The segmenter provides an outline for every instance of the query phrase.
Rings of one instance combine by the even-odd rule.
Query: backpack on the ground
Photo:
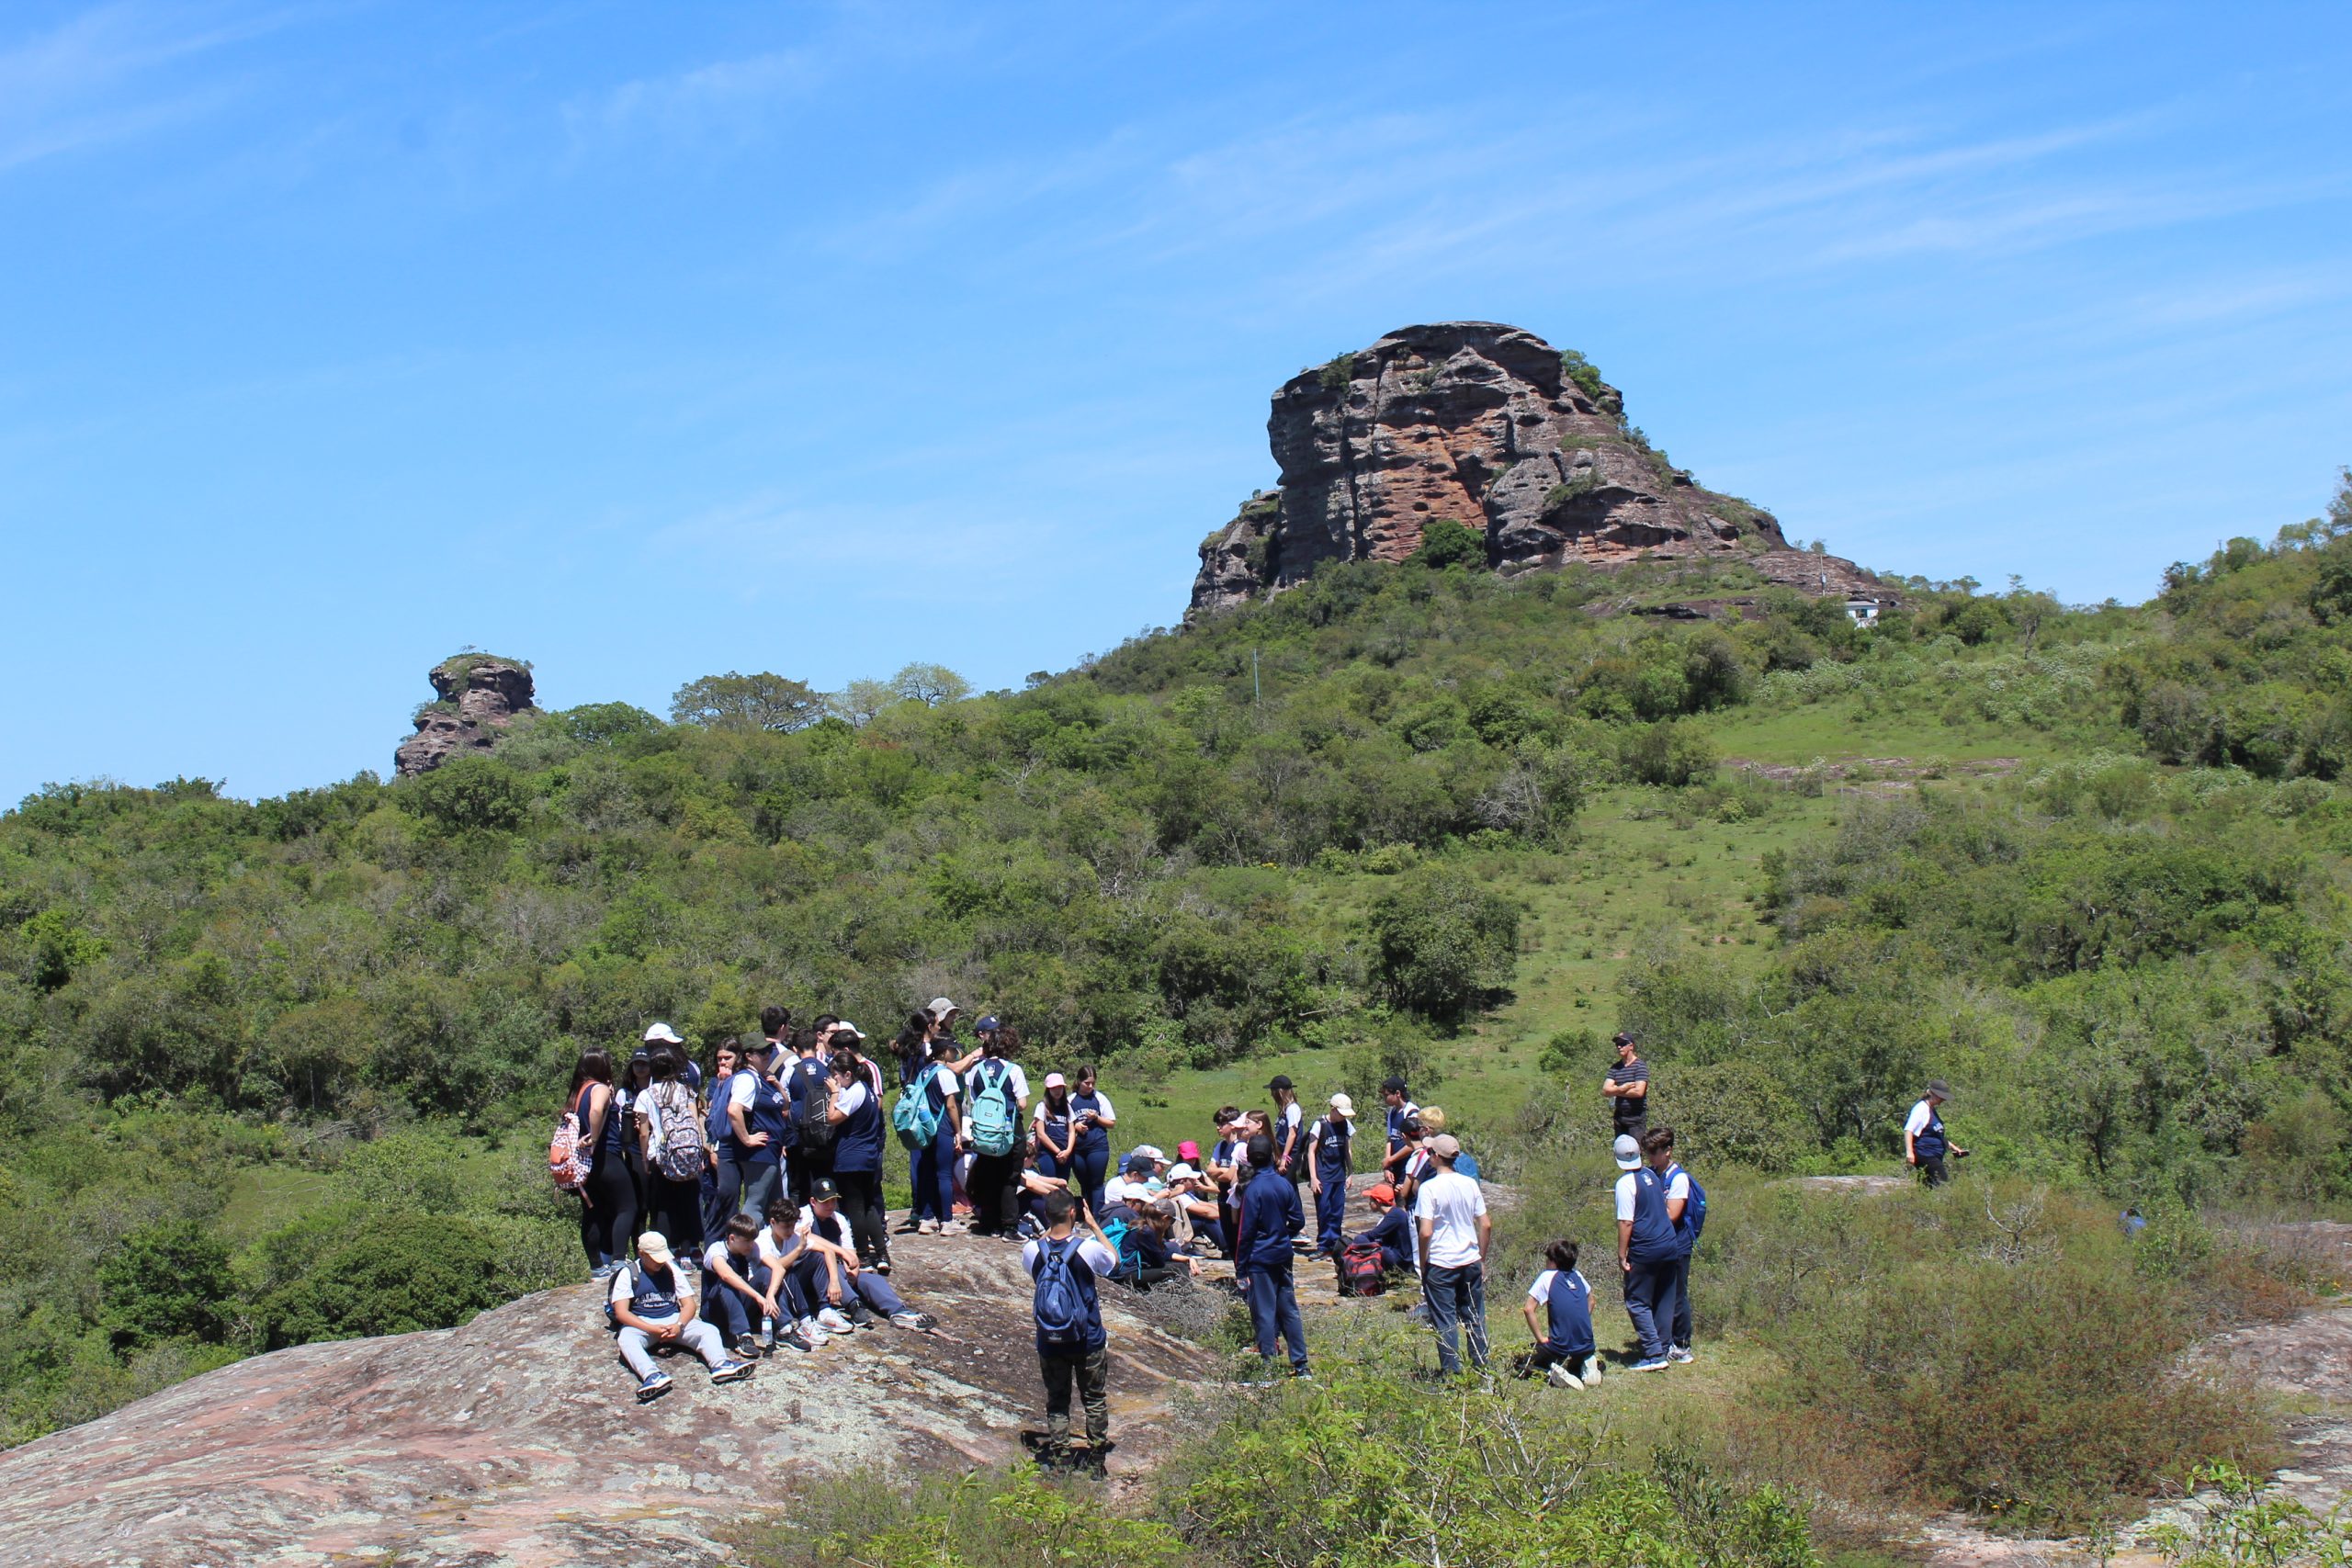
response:
[[[903,1147],[917,1151],[932,1145],[944,1116],[944,1103],[935,1103],[930,1090],[935,1074],[940,1070],[933,1063],[902,1092],[892,1111],[892,1124]]]
[[[801,1098],[796,1102],[795,1121],[799,1145],[803,1149],[815,1150],[829,1147],[835,1139],[839,1126],[829,1119],[833,1104],[833,1090],[829,1073],[802,1073],[796,1067],[795,1072],[803,1079]]]
[[[566,1192],[579,1192],[590,1176],[594,1151],[586,1140],[578,1110],[578,1098],[560,1117],[552,1133],[548,1152],[549,1173],[557,1190]]]
[[[1385,1290],[1385,1269],[1382,1247],[1375,1242],[1360,1241],[1350,1244],[1336,1261],[1338,1279],[1338,1294],[1343,1297],[1365,1297],[1382,1295]]]
[[[976,1071],[981,1085],[972,1096],[968,1107],[968,1128],[974,1149],[982,1156],[998,1156],[1009,1154],[1014,1146],[1016,1133],[1013,1101],[1008,1086],[1010,1069],[999,1062],[992,1076],[986,1061]]]
[[[1058,1242],[1045,1239],[1039,1243],[1039,1262],[1032,1307],[1043,1345],[1063,1350],[1086,1349],[1091,1337],[1086,1300],[1071,1270],[1071,1258],[1081,1244],[1075,1235]]]
[[[662,1113],[662,1140],[653,1156],[653,1167],[663,1179],[675,1182],[696,1181],[702,1174],[708,1156],[691,1094],[675,1080],[670,1080],[669,1092],[656,1094],[653,1102]]]

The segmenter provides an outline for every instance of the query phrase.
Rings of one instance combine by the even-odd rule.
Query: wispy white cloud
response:
[[[205,115],[234,100],[235,84],[218,80],[192,85],[165,83],[169,68],[276,29],[311,13],[296,9],[218,13],[206,19],[159,14],[142,6],[116,4],[97,7],[0,51],[0,172],[89,148],[133,140]]]

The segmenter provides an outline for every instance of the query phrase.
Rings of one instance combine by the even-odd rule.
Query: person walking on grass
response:
[[[1905,1162],[1917,1170],[1925,1187],[1935,1188],[1947,1182],[1946,1156],[1956,1158],[1966,1157],[1968,1151],[1951,1143],[1940,1115],[1940,1107],[1951,1097],[1949,1086],[1941,1080],[1930,1081],[1922,1099],[1912,1107],[1904,1127]]]
[[[1671,1365],[1668,1337],[1676,1311],[1675,1290],[1682,1257],[1662,1172],[1670,1159],[1671,1139],[1653,1133],[1643,1143],[1623,1134],[1614,1141],[1613,1155],[1622,1174],[1615,1190],[1619,1259],[1627,1311],[1641,1347],[1632,1371],[1658,1371]]]
[[[1461,1146],[1453,1134],[1440,1134],[1426,1145],[1436,1169],[1420,1181],[1414,1202],[1424,1299],[1438,1342],[1441,1375],[1454,1376],[1461,1371],[1460,1338],[1466,1336],[1471,1362],[1482,1371],[1487,1363],[1487,1338],[1485,1319],[1485,1259],[1491,1247],[1491,1222],[1480,1183],[1454,1171]]]
[[[1605,1075],[1600,1089],[1611,1105],[1613,1136],[1632,1137],[1638,1143],[1647,1132],[1649,1074],[1646,1064],[1638,1056],[1635,1035],[1622,1030],[1612,1037],[1612,1047],[1617,1060]]]
[[[1523,1379],[1543,1373],[1551,1386],[1564,1388],[1598,1387],[1603,1369],[1597,1351],[1591,1315],[1589,1286],[1577,1269],[1580,1249],[1575,1241],[1564,1238],[1550,1243],[1544,1255],[1549,1267],[1536,1277],[1521,1304],[1523,1318],[1535,1342],[1532,1349],[1516,1359],[1513,1370]],[[1544,1314],[1544,1323],[1538,1326],[1539,1308]]]
[[[1351,1161],[1351,1146],[1354,1113],[1351,1098],[1343,1092],[1331,1095],[1329,1110],[1309,1130],[1307,1149],[1316,1197],[1317,1250],[1336,1258],[1344,1246],[1343,1225]]]
[[[1099,1461],[1109,1446],[1107,1337],[1099,1307],[1098,1280],[1116,1274],[1119,1256],[1088,1210],[1068,1190],[1048,1192],[1043,1200],[1046,1234],[1024,1244],[1022,1262],[1035,1283],[1033,1305],[1040,1373],[1046,1394],[1046,1434],[1039,1453],[1040,1461],[1057,1468],[1070,1461],[1070,1407],[1073,1383],[1083,1406],[1090,1454]],[[1078,1235],[1081,1215],[1088,1235]]]
[[[616,1330],[619,1355],[639,1379],[637,1399],[645,1404],[669,1392],[673,1380],[655,1366],[653,1357],[684,1348],[698,1356],[709,1369],[713,1384],[740,1381],[752,1376],[752,1364],[729,1357],[718,1329],[700,1319],[697,1295],[684,1289],[665,1236],[650,1229],[638,1239],[636,1260],[613,1274],[607,1303],[607,1317]]]
[[[1273,1380],[1277,1338],[1287,1347],[1293,1377],[1310,1376],[1303,1321],[1295,1294],[1294,1273],[1295,1254],[1291,1240],[1305,1229],[1305,1215],[1297,1187],[1277,1167],[1273,1141],[1262,1132],[1250,1137],[1247,1156],[1252,1173],[1242,1193],[1235,1254],[1237,1273],[1243,1286],[1263,1371],[1252,1386],[1263,1386]]]

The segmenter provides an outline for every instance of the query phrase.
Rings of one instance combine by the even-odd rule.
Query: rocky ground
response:
[[[644,1568],[709,1564],[719,1551],[712,1531],[735,1514],[780,1502],[784,1478],[854,1465],[994,1462],[1012,1455],[1040,1410],[1027,1283],[1015,1245],[990,1240],[898,1237],[898,1281],[910,1303],[940,1319],[937,1335],[878,1326],[806,1356],[786,1350],[763,1361],[751,1382],[712,1388],[698,1370],[673,1363],[678,1385],[665,1399],[640,1408],[602,1321],[600,1288],[584,1284],[526,1297],[452,1330],[301,1347],[243,1361],[0,1457],[0,1565],[110,1564],[122,1568],[306,1568],[395,1562],[418,1568],[532,1568],[612,1562]],[[1145,1464],[1163,1442],[1167,1384],[1211,1375],[1218,1358],[1151,1321],[1180,1308],[1159,1298],[1104,1292],[1114,1359],[1114,1468]]]

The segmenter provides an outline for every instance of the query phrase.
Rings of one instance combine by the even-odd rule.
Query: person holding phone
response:
[[[1071,1189],[1082,1194],[1091,1213],[1099,1214],[1105,1205],[1104,1186],[1111,1157],[1110,1129],[1116,1124],[1115,1111],[1109,1098],[1098,1090],[1095,1068],[1090,1064],[1080,1064],[1072,1075],[1074,1085],[1069,1100],[1075,1145],[1070,1164]]]

